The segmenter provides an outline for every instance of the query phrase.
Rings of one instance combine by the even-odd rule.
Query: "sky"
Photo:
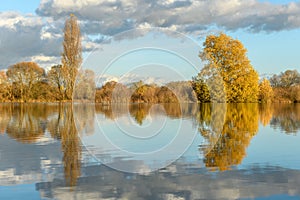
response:
[[[78,18],[83,38],[83,52],[85,63],[90,63],[94,54],[100,58],[93,63],[93,67],[100,68],[99,73],[106,77],[121,79],[120,70],[123,66],[117,66],[107,74],[104,73],[103,55],[115,59],[112,55],[116,55],[132,51],[135,47],[142,48],[147,44],[155,43],[157,49],[162,49],[181,55],[193,54],[195,58],[201,49],[204,36],[211,33],[223,32],[242,42],[248,51],[248,56],[253,66],[261,76],[277,74],[288,69],[295,69],[300,70],[300,5],[300,1],[266,0],[187,0],[79,0],[32,0],[28,1],[20,0],[1,1],[0,10],[0,69],[7,69],[10,65],[22,61],[34,61],[44,68],[48,68],[55,64],[59,64],[62,51],[62,34],[65,21],[71,13],[75,14]],[[153,63],[146,62],[143,66],[157,64],[158,66],[165,61],[170,61],[168,56],[164,57],[161,62],[157,61],[157,53],[149,55],[157,62]],[[174,46],[181,46],[183,40],[192,40],[190,49],[186,46],[174,51]],[[169,38],[156,33],[166,31],[180,33],[180,37],[167,34]],[[187,70],[185,66],[178,66],[173,68],[183,74]],[[132,59],[143,57],[143,51],[132,57]],[[192,64],[200,62],[193,58],[188,58]],[[188,76],[194,76],[196,71],[190,70]],[[167,64],[175,66],[178,62],[174,61]],[[123,34],[131,30],[135,30],[133,34]],[[116,40],[110,40],[116,35],[121,36]],[[170,74],[166,69],[161,75]],[[160,27],[153,31],[152,27]],[[151,78],[146,74],[143,78]],[[144,56],[149,56],[146,51]]]

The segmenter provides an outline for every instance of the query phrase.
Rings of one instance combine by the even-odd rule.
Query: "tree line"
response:
[[[108,104],[114,102],[155,103],[190,102],[235,102],[300,102],[300,74],[295,70],[288,70],[278,75],[275,75],[268,79],[259,80],[259,76],[256,70],[252,66],[247,56],[247,50],[240,41],[229,36],[223,33],[207,36],[199,56],[205,64],[203,69],[189,81],[182,81],[169,83],[164,86],[160,86],[153,84],[146,84],[141,81],[126,85],[114,82],[108,82],[101,87],[96,89],[94,72],[90,70],[79,70],[82,60],[81,35],[77,19],[73,14],[66,20],[64,30],[63,51],[61,60],[61,64],[53,66],[47,73],[37,63],[31,62],[21,62],[10,66],[6,72],[0,71],[0,101],[5,102],[47,102],[81,100],[96,100],[94,102]]]
[[[77,19],[73,14],[66,20],[64,30],[63,51],[60,65],[53,66],[48,73],[36,63],[34,62],[20,62],[9,67],[6,72],[2,71],[0,75],[0,101],[24,102],[45,101],[68,101],[72,100],[76,77],[80,66],[82,62],[82,56],[81,39],[80,28],[78,24]]]

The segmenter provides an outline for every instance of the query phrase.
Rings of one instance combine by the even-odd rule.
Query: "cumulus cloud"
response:
[[[107,35],[112,35],[122,31],[137,27],[141,27],[145,24],[157,27],[175,27],[179,31],[191,33],[210,26],[215,25],[228,30],[246,29],[253,32],[266,31],[277,31],[287,29],[300,28],[300,2],[292,2],[284,5],[276,4],[254,0],[247,1],[239,0],[190,0],[186,1],[180,0],[113,0],[106,1],[96,0],[70,0],[66,1],[50,0],[43,0],[37,10],[37,13],[42,16],[50,16],[57,19],[65,16],[70,13],[75,13],[82,20],[88,21],[91,23],[85,23],[84,30],[91,33],[96,32],[100,32]]]
[[[61,49],[61,37],[58,32],[50,31],[51,27],[48,27],[49,22],[41,17],[33,15],[23,15],[19,13],[13,12],[2,12],[0,15],[0,58],[1,62],[0,64],[0,68],[6,68],[11,65],[17,62],[24,61],[29,61],[34,60],[37,55],[54,57],[60,55]],[[51,22],[51,26],[55,26]],[[52,27],[53,30],[57,28]]]
[[[200,35],[202,31],[212,27],[217,27],[226,30],[236,30],[241,29],[253,32],[268,32],[300,28],[300,2],[292,2],[285,4],[276,4],[254,0],[245,1],[241,0],[131,0],[41,0],[39,7],[36,10],[36,14],[23,14],[15,12],[0,12],[0,68],[6,68],[10,65],[20,61],[31,60],[36,60],[33,56],[55,57],[57,58],[47,61],[41,61],[44,66],[58,63],[50,63],[58,60],[63,49],[61,45],[63,28],[65,19],[70,13],[74,13],[78,17],[83,37],[83,51],[91,51],[100,46],[97,44],[110,42],[111,37],[119,33],[136,28],[140,30],[136,35],[127,34],[128,38],[123,38],[124,34],[114,39],[128,39],[131,37],[135,38],[146,33],[149,27],[159,27],[168,30],[177,31],[188,34]]]

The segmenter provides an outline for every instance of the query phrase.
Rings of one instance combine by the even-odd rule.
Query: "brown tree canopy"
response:
[[[40,67],[34,62],[20,62],[9,67],[6,73],[7,76],[10,83],[12,84],[13,88],[14,95],[18,100],[22,101],[26,101],[32,98],[32,92],[34,88],[33,88],[35,84],[42,81],[44,77],[45,73],[44,69]]]

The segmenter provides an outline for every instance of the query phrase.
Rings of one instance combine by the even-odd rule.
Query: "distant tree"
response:
[[[300,101],[300,84],[297,85],[292,87],[291,90],[291,95],[292,101],[296,103],[296,102],[299,103]]]
[[[96,103],[101,103],[110,104],[112,100],[113,92],[117,84],[118,83],[114,81],[110,81],[110,82],[105,83],[105,85],[98,89],[96,89],[95,99]]]
[[[268,79],[263,79],[259,85],[259,101],[262,102],[271,102],[274,96],[274,93],[272,88]]]
[[[271,86],[273,87],[274,95],[274,100],[278,102],[299,102],[300,100],[300,75],[298,71],[296,70],[285,70],[287,71],[281,73],[278,75],[273,75],[270,79]]]
[[[87,70],[80,70],[77,76],[76,81],[76,86],[75,88],[74,95],[73,94],[75,100],[88,100],[90,101],[95,99],[95,87],[96,89],[95,81],[95,73],[91,70],[85,69]]]
[[[200,53],[200,57],[205,61],[207,61],[209,65],[216,69],[220,75],[223,79],[226,92],[226,97],[228,102],[253,102],[257,101],[258,91],[258,75],[251,65],[249,60],[246,55],[247,51],[241,42],[228,36],[223,33],[219,35],[211,35],[207,36],[204,45],[204,50]]]
[[[166,86],[175,94],[178,99],[177,101],[182,102],[197,102],[197,99],[195,91],[193,90],[192,81],[172,81],[174,82],[167,83]]]
[[[9,81],[13,86],[13,94],[16,98],[23,102],[24,101],[28,101],[32,96],[33,87],[36,83],[40,82],[44,79],[45,73],[44,69],[38,66],[36,63],[32,62],[20,62],[9,67],[6,73],[7,76]]]
[[[77,19],[74,15],[71,15],[69,19],[66,20],[64,30],[63,50],[62,57],[62,65],[61,72],[65,82],[65,97],[67,100],[71,100],[72,98],[75,81],[78,71],[79,68],[82,62],[82,56],[81,37],[80,28],[78,24]]]
[[[289,87],[294,86],[298,84],[300,84],[300,75],[298,71],[296,70],[287,70],[284,72],[280,73],[280,75],[273,75],[270,80],[272,86],[275,87]]]
[[[55,96],[57,100],[63,100],[65,95],[66,87],[66,82],[62,72],[62,65],[54,65],[56,66],[52,66],[50,70],[47,74],[47,79],[50,85],[55,88],[55,92],[54,96]]]
[[[134,92],[132,95],[131,100],[134,102],[138,102],[138,103],[143,101],[143,97],[146,90],[146,86],[141,80],[135,83],[133,83],[132,90],[133,88]]]
[[[4,102],[7,101],[12,100],[12,95],[11,86],[8,81],[8,79],[6,75],[5,71],[0,71],[0,102]]]
[[[281,85],[281,83],[279,75],[275,75],[277,74],[273,75],[270,79],[270,83],[272,87],[280,87]]]
[[[165,86],[161,86],[158,91],[156,95],[157,95],[158,103],[180,103],[180,101],[176,95],[169,87]]]

